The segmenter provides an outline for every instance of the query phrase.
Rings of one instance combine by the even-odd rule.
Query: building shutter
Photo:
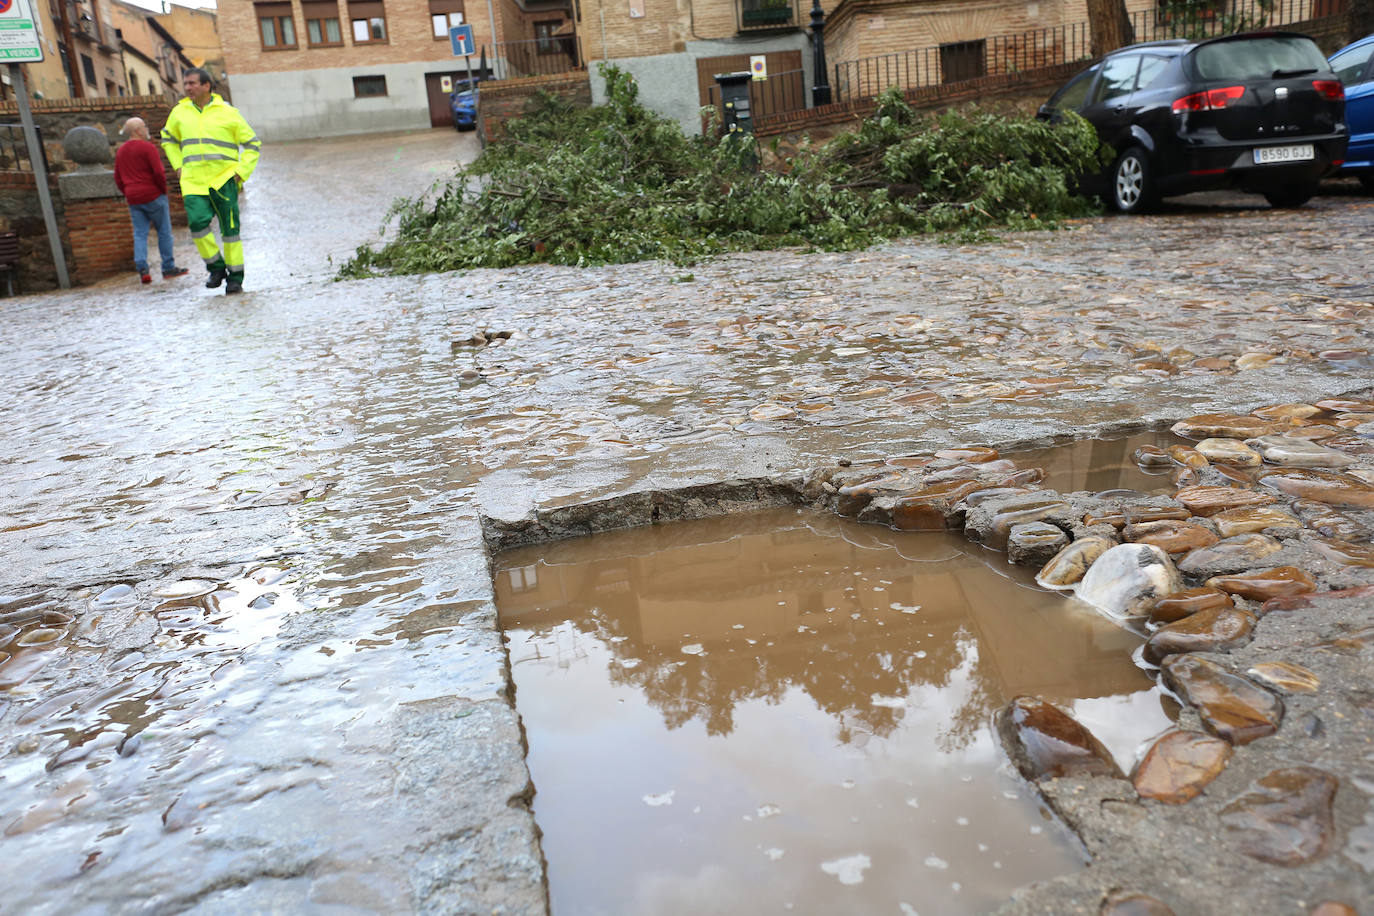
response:
[[[380,0],[349,0],[348,5],[349,16],[353,19],[381,18],[385,16],[384,5]]]

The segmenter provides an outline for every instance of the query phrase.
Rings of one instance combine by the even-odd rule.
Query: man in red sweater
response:
[[[120,132],[130,139],[119,147],[115,157],[114,174],[117,187],[124,196],[129,207],[133,226],[135,263],[144,284],[151,283],[148,260],[148,234],[150,226],[156,226],[164,280],[184,275],[189,271],[175,264],[166,177],[159,149],[149,140],[150,134],[142,118],[133,117],[127,120]]]

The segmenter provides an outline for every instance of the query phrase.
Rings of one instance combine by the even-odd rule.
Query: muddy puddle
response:
[[[899,532],[811,512],[777,510],[626,531],[508,551],[497,558],[496,592],[524,726],[554,913],[843,912],[984,913],[1021,885],[1080,868],[1085,855],[1006,762],[990,721],[994,710],[1020,693],[1044,697],[1076,715],[1129,767],[1141,744],[1170,725],[1153,681],[1130,661],[1140,638],[1070,599],[1033,586],[1032,573],[956,534]]]
[[[1173,481],[1175,468],[1146,468],[1138,465],[1132,456],[1143,446],[1167,447],[1173,445],[1192,445],[1190,441],[1174,435],[1166,430],[1135,432],[1119,436],[1080,440],[1043,449],[1008,452],[1006,456],[1016,461],[1018,466],[1043,468],[1045,476],[1038,486],[1064,493],[1080,491],[1102,492],[1116,490],[1133,490],[1149,494],[1173,493],[1176,488]]]

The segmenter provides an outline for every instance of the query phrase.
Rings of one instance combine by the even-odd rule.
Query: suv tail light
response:
[[[1313,80],[1314,89],[1327,100],[1334,101],[1343,100],[1345,96],[1343,85],[1339,80]]]
[[[1231,86],[1233,87],[1220,88],[1192,94],[1179,98],[1172,103],[1171,110],[1176,113],[1185,112],[1222,110],[1241,99],[1245,92],[1245,86]]]

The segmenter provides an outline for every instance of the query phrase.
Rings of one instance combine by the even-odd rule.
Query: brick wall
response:
[[[133,269],[133,244],[131,222],[128,208],[122,197],[85,200],[70,200],[65,202],[66,223],[72,257],[68,267],[74,283],[88,283]]]
[[[585,59],[591,61],[639,57],[684,52],[688,42],[735,38],[768,33],[751,32],[739,35],[738,0],[694,0],[690,4],[677,0],[581,0],[575,7],[581,11],[578,32]],[[809,28],[811,3],[807,0],[800,0],[796,7],[799,26]],[[839,5],[839,0],[822,0],[822,7],[828,17]],[[632,15],[633,11],[642,10],[643,16]]]
[[[506,121],[523,116],[528,104],[542,91],[558,96],[575,105],[590,107],[592,99],[590,83],[586,72],[532,77],[486,84],[480,89],[480,104],[478,129],[488,143],[503,137]]]

